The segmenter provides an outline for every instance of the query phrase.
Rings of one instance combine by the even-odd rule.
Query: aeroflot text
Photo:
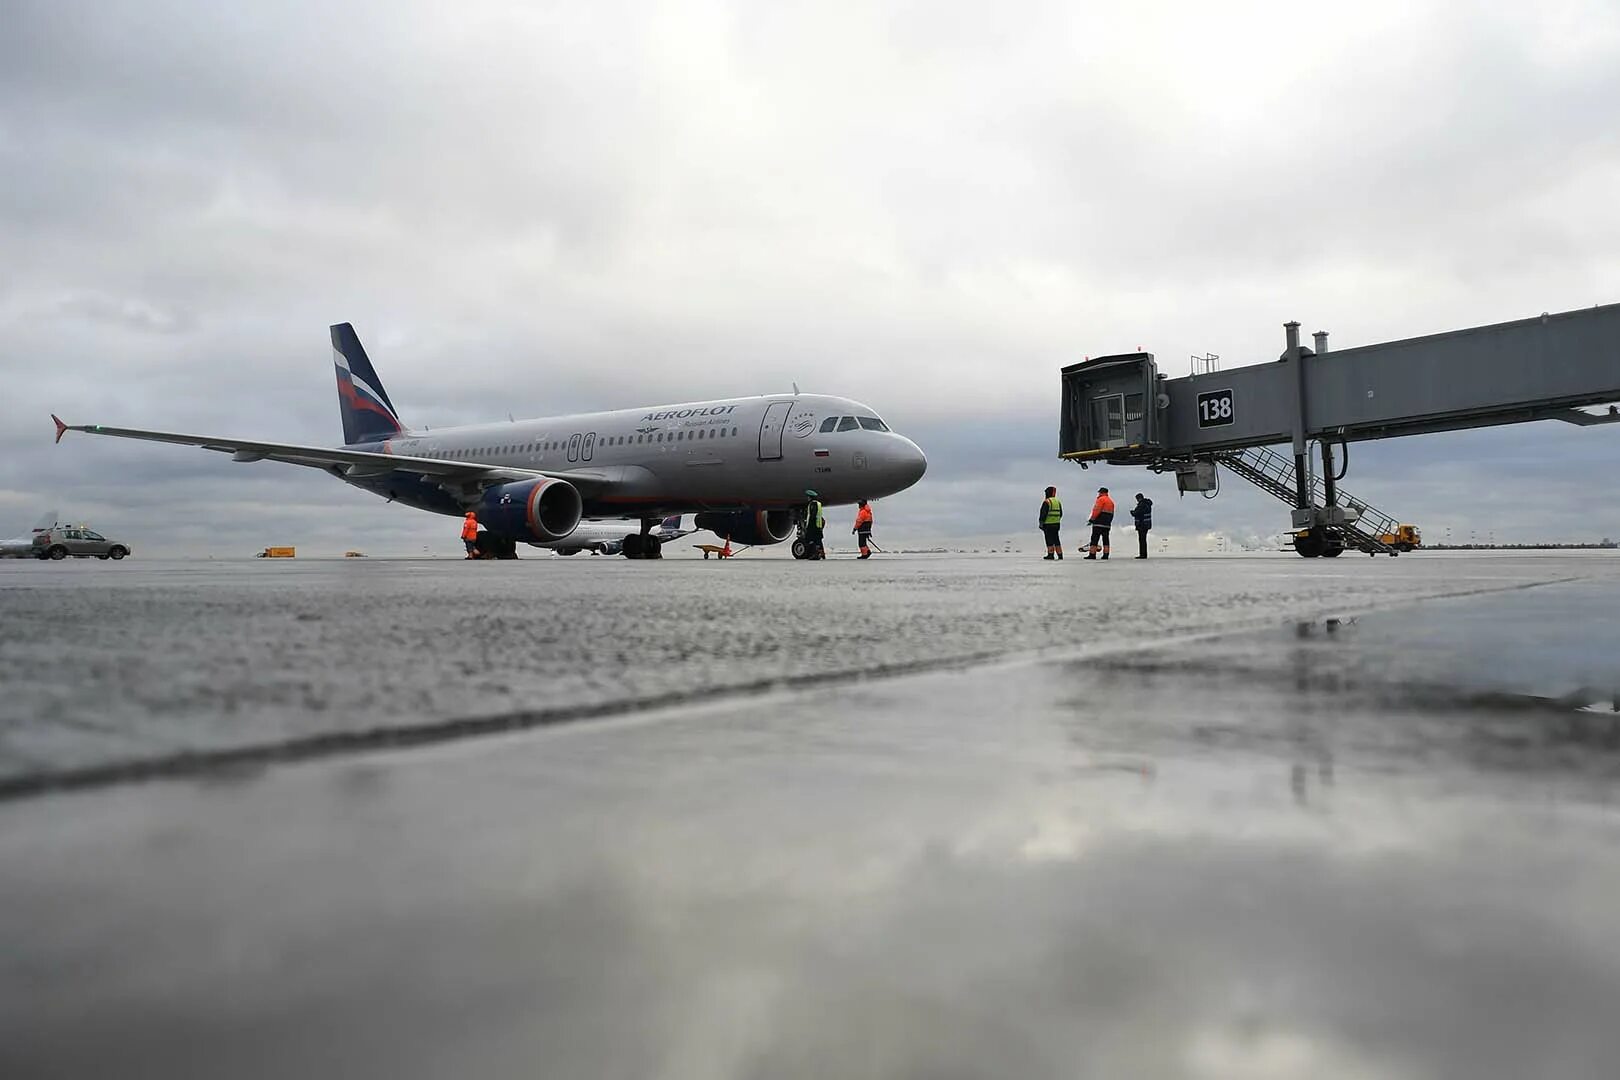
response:
[[[692,417],[715,416],[725,415],[730,413],[738,406],[734,405],[720,406],[701,409],[689,409],[665,411],[646,414],[642,417],[643,421],[654,421],[672,419],[682,419]]]

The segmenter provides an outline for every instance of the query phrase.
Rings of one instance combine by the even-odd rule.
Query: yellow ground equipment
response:
[[[295,548],[290,546],[282,547],[267,547],[254,557],[258,558],[295,558]]]
[[[1416,526],[1408,524],[1398,524],[1394,532],[1381,533],[1379,537],[1381,542],[1404,552],[1409,552],[1421,546],[1421,532]]]

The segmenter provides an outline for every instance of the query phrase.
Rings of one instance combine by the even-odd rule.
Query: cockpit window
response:
[[[863,429],[877,431],[887,431],[889,430],[881,419],[875,417],[863,416],[858,418],[859,424]]]
[[[839,419],[838,431],[843,431],[856,430],[859,426],[855,417],[851,416],[844,416]]]
[[[830,416],[823,421],[819,429],[820,433],[828,433],[832,432],[836,429],[839,417]]]

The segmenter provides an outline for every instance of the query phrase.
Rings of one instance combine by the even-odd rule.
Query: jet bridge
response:
[[[1101,357],[1063,368],[1059,452],[1064,460],[1142,466],[1176,473],[1181,490],[1216,491],[1220,464],[1292,504],[1296,548],[1302,555],[1336,555],[1346,547],[1395,554],[1360,523],[1370,508],[1339,491],[1334,448],[1355,441],[1554,419],[1585,426],[1620,421],[1615,406],[1597,415],[1582,407],[1620,401],[1620,303],[1329,352],[1326,333],[1315,334],[1315,348],[1300,344],[1298,322],[1285,323],[1286,347],[1277,361],[1171,379],[1158,373],[1153,354],[1143,352]],[[1265,447],[1290,443],[1293,465]],[[1319,449],[1320,473],[1316,473],[1310,444]]]

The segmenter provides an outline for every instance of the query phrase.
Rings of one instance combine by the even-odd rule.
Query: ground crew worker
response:
[[[1087,559],[1096,559],[1100,542],[1101,558],[1106,561],[1109,557],[1109,542],[1110,530],[1115,510],[1115,505],[1105,486],[1098,489],[1098,496],[1093,506],[1089,523],[1092,527],[1092,532]]]
[[[1038,512],[1038,523],[1044,535],[1047,552],[1043,560],[1063,560],[1060,536],[1060,528],[1062,517],[1062,506],[1055,486],[1048,486],[1045,490],[1045,496]]]
[[[733,552],[729,535],[724,538],[724,544],[718,556],[723,559],[732,557]]]
[[[1135,494],[1136,504],[1131,510],[1131,515],[1134,521],[1139,541],[1139,552],[1136,559],[1146,559],[1148,555],[1148,534],[1152,527],[1152,500],[1141,493]]]
[[[866,559],[870,557],[869,545],[873,522],[873,514],[866,499],[859,499],[858,508],[852,532],[856,534],[861,553],[859,559]]]
[[[469,510],[465,515],[461,531],[461,537],[464,542],[466,550],[466,559],[472,559],[477,558],[478,523],[476,513]]]
[[[825,559],[825,550],[823,536],[825,525],[825,519],[822,505],[817,492],[811,489],[806,489],[805,494],[810,500],[806,507],[804,521],[804,537],[807,559]]]

